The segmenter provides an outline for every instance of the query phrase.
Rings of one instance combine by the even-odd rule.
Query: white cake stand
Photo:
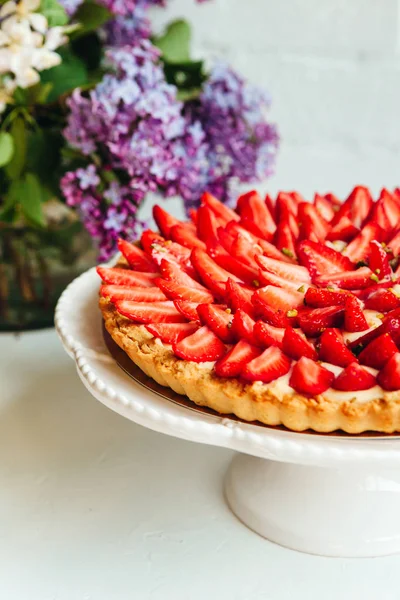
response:
[[[244,524],[266,538],[284,546],[308,553],[341,557],[385,555],[400,552],[400,439],[395,437],[361,437],[303,434],[249,424],[226,417],[208,414],[177,404],[146,388],[123,371],[108,352],[103,336],[101,318],[97,305],[99,281],[95,270],[91,269],[73,282],[62,295],[56,311],[56,328],[66,350],[75,362],[81,380],[94,397],[114,411],[139,424],[162,433],[196,442],[225,447],[238,451],[228,471],[225,484],[226,498],[232,510]]]

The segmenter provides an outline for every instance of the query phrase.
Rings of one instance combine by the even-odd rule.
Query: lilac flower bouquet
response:
[[[196,206],[206,189],[228,203],[239,183],[265,179],[273,169],[278,140],[276,128],[266,120],[269,96],[247,82],[226,64],[218,63],[206,68],[202,62],[190,58],[190,26],[184,21],[175,21],[158,37],[152,35],[149,10],[152,5],[164,6],[163,0],[0,0],[0,176],[2,185],[0,199],[0,263],[15,262],[16,245],[9,234],[28,230],[30,242],[23,252],[48,248],[70,262],[81,257],[82,247],[71,253],[70,241],[82,223],[102,261],[115,254],[118,237],[136,239],[143,225],[139,210],[150,191],[163,197],[180,196],[186,209]],[[2,302],[0,285],[0,320]]]

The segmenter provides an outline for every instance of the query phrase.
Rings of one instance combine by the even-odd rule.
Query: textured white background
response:
[[[274,546],[244,528],[230,513],[222,498],[222,479],[232,452],[176,440],[145,430],[108,411],[85,392],[53,332],[24,334],[18,340],[0,334],[0,600],[13,600],[365,600],[398,600],[399,557],[373,560],[335,560],[302,555]],[[254,81],[266,85],[273,95],[272,117],[278,122],[282,138],[277,174],[269,183],[269,190],[296,188],[308,196],[316,189],[346,194],[355,183],[368,183],[376,191],[383,185],[399,185],[400,122],[399,117],[400,68],[399,43],[399,9],[396,0],[215,0],[197,7],[192,0],[174,0],[166,13],[159,11],[156,17],[158,28],[172,16],[187,15],[195,26],[195,51],[210,59],[221,54]]]
[[[221,56],[254,82],[263,85],[270,91],[273,100],[271,116],[278,124],[282,140],[276,173],[267,186],[271,191],[296,188],[307,196],[316,191],[333,191],[345,196],[356,183],[368,184],[376,192],[383,186],[394,186],[400,184],[400,5],[398,0],[213,0],[197,6],[192,0],[173,0],[166,11],[156,11],[154,20],[159,28],[172,17],[184,15],[192,21],[194,32],[194,49],[197,55],[211,60]]]

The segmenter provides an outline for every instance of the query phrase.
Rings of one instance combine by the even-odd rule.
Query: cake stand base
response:
[[[226,478],[225,491],[228,504],[237,517],[252,530],[271,541],[292,549],[318,555],[340,557],[369,557],[400,553],[400,470],[379,468],[374,471],[363,466],[332,468],[285,463],[239,454],[233,459]]]

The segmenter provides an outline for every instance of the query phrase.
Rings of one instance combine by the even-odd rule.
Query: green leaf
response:
[[[175,85],[180,91],[183,90],[191,94],[197,89],[201,87],[206,78],[203,68],[203,61],[186,61],[188,62],[174,63],[164,62],[164,72],[168,83]]]
[[[14,150],[12,158],[5,167],[7,176],[11,179],[18,179],[21,175],[25,166],[27,145],[27,133],[24,119],[20,114],[13,119],[10,129],[10,133],[13,139]]]
[[[185,62],[190,60],[190,49],[191,31],[190,26],[185,20],[178,20],[171,23],[167,28],[164,34],[154,39],[154,44],[161,50],[163,60],[173,63]]]
[[[88,83],[88,75],[86,67],[83,61],[78,57],[68,48],[64,48],[59,51],[62,58],[62,64],[47,70],[41,72],[41,80],[43,84],[52,83],[52,87],[47,98],[47,102],[54,102],[62,95]]]
[[[14,182],[11,187],[13,194],[17,194],[22,213],[26,220],[33,225],[40,226],[44,226],[45,222],[42,207],[42,200],[43,198],[41,186],[39,181],[35,174],[31,173],[26,173],[24,178]]]
[[[105,7],[89,1],[85,1],[78,9],[74,16],[74,18],[79,22],[79,28],[71,35],[71,39],[77,38],[97,30],[109,20],[112,16],[110,12]]]
[[[47,19],[50,27],[67,25],[68,21],[68,17],[66,12],[63,6],[56,0],[42,0],[40,6],[40,11]]]
[[[0,167],[7,165],[10,161],[13,155],[14,151],[14,142],[13,138],[11,134],[7,132],[0,132]]]

